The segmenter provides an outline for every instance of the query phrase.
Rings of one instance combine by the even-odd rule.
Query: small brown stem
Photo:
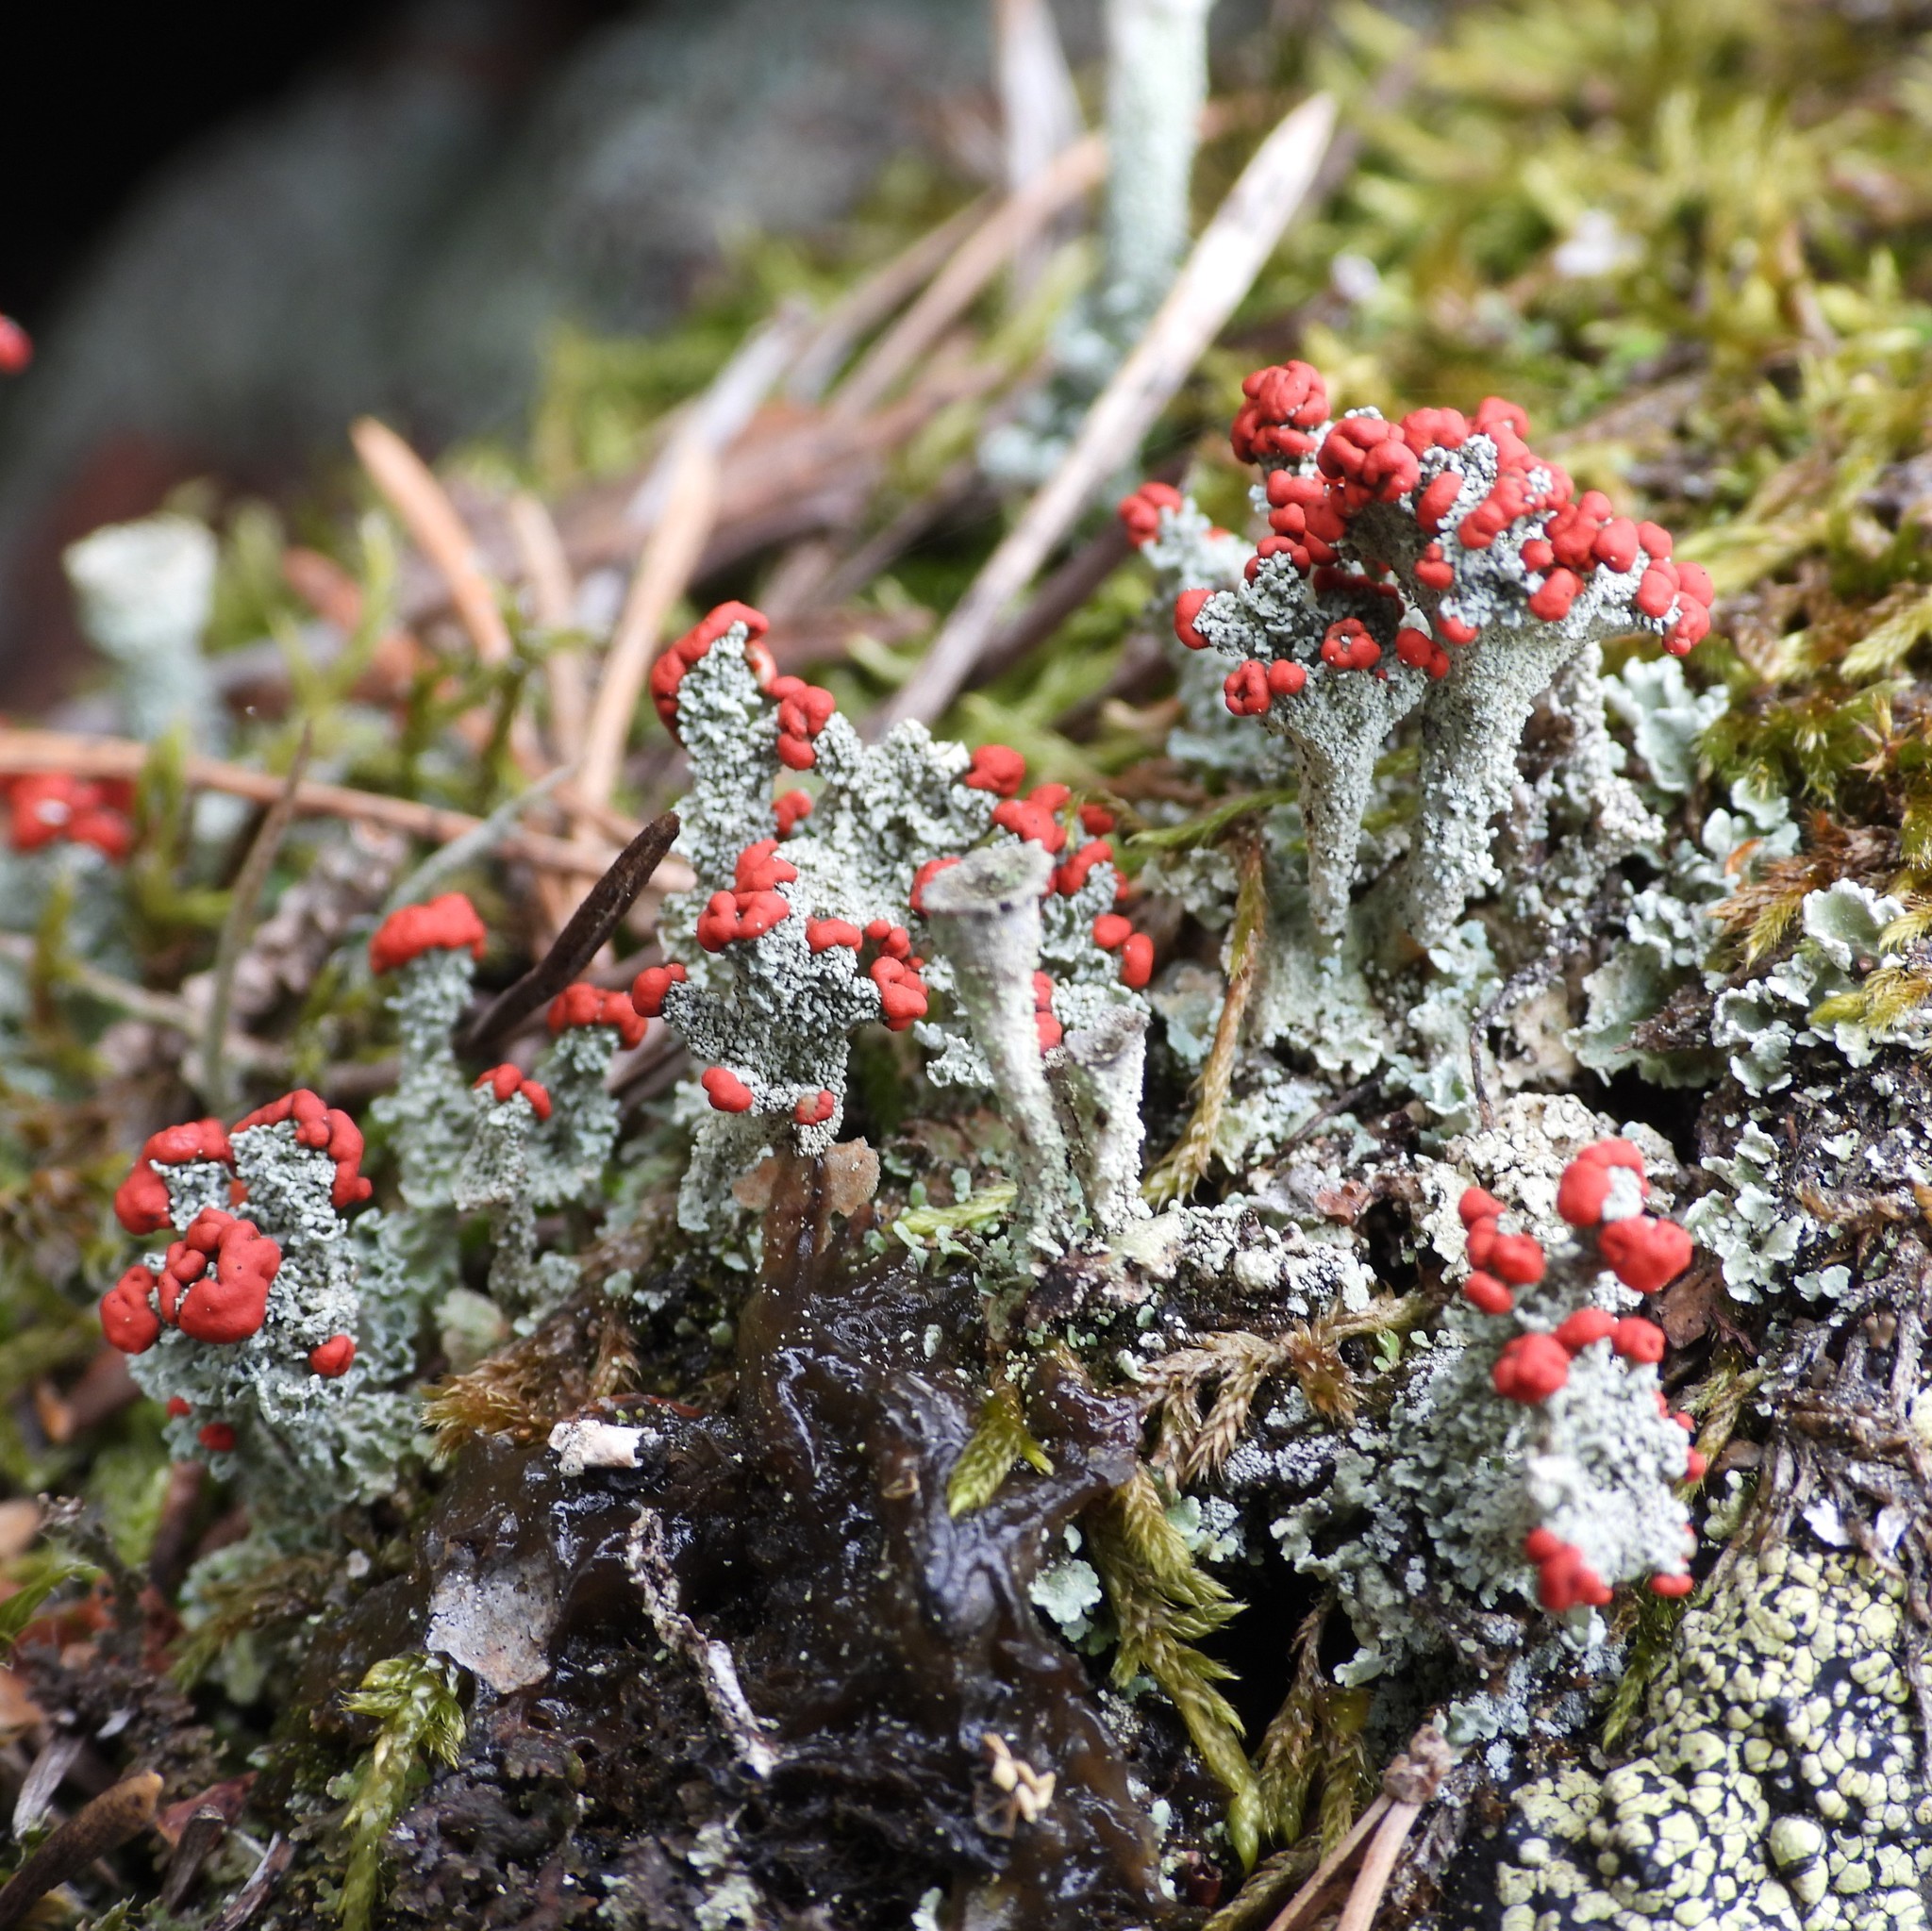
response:
[[[163,1778],[151,1770],[125,1778],[83,1806],[75,1815],[61,1824],[31,1854],[12,1878],[0,1890],[0,1931],[19,1923],[41,1898],[85,1871],[94,1860],[111,1853],[153,1823]]]
[[[1333,1896],[1360,1858],[1376,1826],[1392,1806],[1385,1794],[1374,1799],[1335,1850],[1326,1856],[1303,1887],[1268,1926],[1266,1931],[1305,1931],[1332,1906]]]
[[[205,1104],[216,1115],[228,1112],[232,1097],[225,1053],[235,973],[254,926],[267,879],[296,810],[296,796],[312,751],[312,729],[306,724],[280,795],[270,807],[250,847],[231,891],[229,905],[220,930],[201,1047],[200,1084]]]
[[[596,696],[585,732],[584,751],[574,790],[591,806],[608,805],[614,789],[626,741],[661,626],[691,578],[715,519],[718,496],[718,465],[715,454],[698,435],[687,435],[673,465],[667,504],[640,557],[625,603],[604,662]]]
[[[495,999],[467,1033],[463,1049],[474,1053],[507,1034],[522,1020],[560,992],[582,974],[643,891],[677,836],[681,822],[668,811],[644,827],[605,873],[580,905],[543,958]]]
[[[44,731],[0,729],[0,774],[54,771],[83,778],[137,778],[150,755],[150,746],[135,741]],[[447,844],[476,830],[484,821],[470,814],[330,783],[305,780],[295,791],[296,810],[304,816],[328,816],[380,824],[438,844]],[[272,774],[192,754],[185,759],[184,777],[188,785],[272,806],[281,794],[285,781]],[[599,872],[608,859],[558,838],[524,831],[508,832],[496,848],[503,856],[559,872]],[[658,882],[665,890],[687,890],[692,881],[681,860],[667,860]],[[593,815],[601,830],[622,829],[623,839],[636,836],[636,823],[600,810]]]
[[[1262,842],[1246,822],[1239,837],[1240,885],[1231,933],[1228,984],[1214,1037],[1201,1077],[1197,1106],[1180,1140],[1146,1179],[1142,1192],[1152,1205],[1162,1206],[1190,1196],[1202,1179],[1213,1156],[1222,1116],[1233,1076],[1243,1024],[1258,966],[1266,923],[1265,857]]]

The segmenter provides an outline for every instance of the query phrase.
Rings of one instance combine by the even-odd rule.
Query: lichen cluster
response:
[[[1924,49],[1902,19],[1852,8],[1478,6],[1415,42],[1391,17],[1343,9],[1313,36],[1312,76],[1350,102],[1361,131],[1353,173],[1310,209],[1217,352],[946,716],[870,735],[910,658],[994,539],[954,473],[1038,474],[1157,305],[1182,245],[1191,69],[1156,125],[1126,88],[1102,279],[1042,332],[958,311],[895,408],[928,379],[946,400],[911,438],[864,415],[864,530],[820,525],[781,455],[787,410],[827,440],[851,427],[803,378],[758,419],[758,530],[722,510],[705,591],[637,656],[594,491],[579,609],[457,574],[432,606],[377,515],[340,563],[173,517],[75,553],[83,612],[142,743],[8,779],[0,862],[0,1218],[20,1306],[0,1306],[0,1461],[23,1494],[72,1491],[4,1556],[9,1674],[73,1780],[164,1770],[171,1923],[491,1925],[533,1908],[546,1923],[1248,1930],[1270,1923],[1381,1794],[1323,1908],[1424,1931],[1861,1931],[1922,1922],[1931,1881],[1932,758]],[[287,596],[319,559],[358,610],[261,714],[227,644],[290,632]],[[586,796],[570,705],[607,630],[652,701],[626,726],[616,790]],[[168,691],[220,707],[253,761],[224,807]],[[448,501],[540,519],[484,465]],[[1203,8],[1121,7],[1197,47]],[[897,556],[820,609],[852,556]]]

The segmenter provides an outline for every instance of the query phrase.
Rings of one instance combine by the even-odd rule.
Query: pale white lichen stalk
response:
[[[1208,21],[1214,0],[1108,0],[1107,131],[1109,163],[1102,225],[1102,258],[1094,285],[1073,308],[1054,338],[1054,375],[1019,419],[991,432],[981,449],[986,472],[999,481],[1032,487],[1056,470],[1088,407],[1141,337],[1166,295],[1188,247],[1192,172],[1208,80]]]
[[[116,664],[118,691],[129,735],[151,740],[177,724],[187,726],[196,746],[217,748],[225,736],[223,712],[200,645],[212,610],[217,558],[216,540],[205,524],[184,515],[165,514],[98,529],[65,551],[62,561],[76,596],[80,624],[90,640]]]
[[[934,942],[950,965],[961,1005],[1014,1135],[1019,1223],[1030,1243],[1047,1252],[1060,1249],[1071,1235],[1077,1206],[1069,1154],[1042,1066],[1033,980],[1041,957],[1041,900],[1053,872],[1049,856],[1037,845],[1022,843],[974,852],[930,880],[924,898]]]

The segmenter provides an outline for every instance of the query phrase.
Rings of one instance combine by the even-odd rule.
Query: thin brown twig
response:
[[[795,361],[783,391],[788,400],[804,405],[816,404],[848,359],[856,344],[914,295],[952,255],[962,238],[985,221],[991,198],[982,195],[916,239],[840,299],[819,323],[811,338]]]
[[[482,665],[493,668],[509,662],[514,647],[492,583],[481,568],[475,538],[432,470],[405,440],[374,417],[362,417],[351,425],[350,438],[368,474],[447,585],[451,601]],[[529,718],[520,710],[510,724],[509,748],[520,771],[537,776],[545,768]]]
[[[569,630],[574,621],[575,585],[566,552],[548,508],[533,492],[518,491],[509,501],[508,511],[509,524],[532,594],[532,613],[538,625],[553,634]],[[586,670],[580,648],[552,644],[543,663],[550,706],[551,744],[558,762],[573,763],[580,757],[589,707]]]
[[[479,566],[474,538],[435,474],[405,440],[374,417],[362,417],[351,426],[350,437],[358,457],[374,483],[447,584],[453,605],[482,662],[491,666],[507,661],[512,654],[511,640],[491,586]]]
[[[989,558],[937,635],[922,664],[882,712],[882,728],[906,719],[934,720],[964,685],[1012,599],[1028,584],[1100,488],[1129,457],[1246,293],[1294,212],[1304,204],[1334,129],[1333,97],[1319,92],[1288,115],[1264,141],[1197,241],[1146,332],[1093,403],[1058,470],[1029,501],[1018,523]]]
[[[200,1085],[205,1103],[212,1113],[225,1114],[232,1099],[225,1054],[235,972],[252,930],[272,867],[297,810],[296,797],[312,751],[312,728],[306,724],[280,794],[269,808],[252,842],[231,890],[229,904],[219,933],[200,1055]]]
[[[592,806],[609,803],[628,734],[643,688],[651,656],[664,621],[690,582],[716,514],[718,469],[715,454],[695,433],[685,440],[675,464],[668,503],[641,556],[624,608],[604,662],[600,683],[585,734],[584,751],[574,790],[576,795]]]
[[[562,990],[581,974],[635,903],[675,841],[681,824],[675,813],[666,811],[642,829],[591,890],[543,958],[497,997],[470,1028],[463,1043],[466,1051],[478,1052]]]
[[[0,1890],[0,1931],[18,1923],[38,1901],[152,1824],[163,1781],[159,1773],[149,1770],[125,1778],[94,1798],[60,1825],[28,1856],[14,1876]]]
[[[53,771],[85,778],[138,778],[152,748],[137,741],[57,732],[0,728],[0,774]],[[467,813],[326,782],[305,780],[296,790],[296,808],[301,815],[334,817],[380,824],[440,845],[477,831],[484,821]],[[285,781],[272,774],[192,753],[184,761],[183,777],[190,788],[217,791],[273,806]],[[507,833],[496,848],[502,856],[574,874],[585,869],[585,851],[560,839],[525,831]],[[674,858],[661,867],[657,883],[666,891],[687,890],[693,881],[687,866]],[[633,837],[640,826],[632,820],[623,824],[623,838]],[[591,867],[601,872],[608,854]]]
[[[198,1012],[181,996],[142,988],[76,958],[62,960],[59,974],[75,990],[125,1015],[193,1037],[202,1021]],[[240,1031],[229,1032],[224,1051],[238,1065],[277,1075],[286,1072],[289,1062],[286,1053]],[[24,935],[0,932],[0,956],[29,971],[38,959],[35,941]]]
[[[1304,1885],[1269,1924],[1266,1931],[1304,1931],[1332,1906],[1334,1896],[1362,1856],[1372,1835],[1391,1806],[1387,1795],[1379,1795],[1373,1801],[1339,1845],[1324,1858]]]
[[[1146,1199],[1158,1206],[1188,1198],[1205,1176],[1216,1147],[1222,1116],[1232,1081],[1245,1017],[1258,967],[1267,921],[1264,847],[1252,821],[1242,821],[1236,836],[1240,882],[1229,941],[1229,976],[1212,1043],[1201,1074],[1197,1103],[1181,1139],[1149,1175],[1142,1190]]]
[[[1106,175],[1106,145],[1097,134],[1089,134],[1061,152],[1051,166],[1021,191],[1002,201],[960,245],[917,300],[831,395],[831,409],[836,416],[863,416],[875,408],[900,379],[924,357],[1021,247],[1067,207],[1098,185]]]

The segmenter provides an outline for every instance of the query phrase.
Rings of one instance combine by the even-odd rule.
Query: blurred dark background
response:
[[[735,236],[820,231],[847,212],[895,156],[921,149],[958,164],[959,104],[986,92],[989,57],[986,0],[281,0],[245,8],[191,0],[185,6],[15,8],[0,75],[6,217],[0,224],[0,304],[35,336],[33,368],[0,388],[0,706],[30,710],[71,682],[78,646],[58,562],[62,545],[102,523],[145,513],[186,478],[209,475],[225,490],[284,492],[344,455],[347,421],[375,409],[431,449],[465,433],[522,434],[548,334],[561,320],[604,332],[662,327]],[[1076,58],[1093,46],[1094,0],[1068,0],[1061,22]]]

